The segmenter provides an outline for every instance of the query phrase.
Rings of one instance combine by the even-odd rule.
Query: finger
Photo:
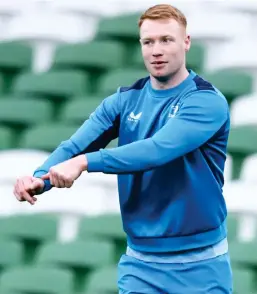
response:
[[[20,191],[19,195],[28,202],[33,205],[35,202],[28,192],[26,191],[26,187],[24,185],[23,181],[20,181]]]
[[[18,201],[22,201],[22,200],[21,196],[17,193],[16,189],[14,189],[13,193]]]
[[[41,179],[44,180],[49,180],[50,178],[50,173],[49,172],[46,174],[41,176]]]
[[[69,181],[71,180],[65,182],[65,187],[68,188],[69,188],[73,185],[74,181]]]

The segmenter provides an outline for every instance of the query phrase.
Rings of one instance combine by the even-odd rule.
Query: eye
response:
[[[171,40],[166,38],[162,40],[163,43],[167,43],[171,42]]]
[[[145,40],[144,42],[143,40],[143,45],[150,45],[152,42],[149,40]]]

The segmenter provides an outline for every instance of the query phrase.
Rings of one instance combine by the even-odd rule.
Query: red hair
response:
[[[147,19],[154,20],[169,19],[173,19],[186,28],[187,26],[187,21],[185,15],[178,9],[170,5],[166,4],[159,4],[161,5],[156,5],[146,10],[141,16],[138,23],[139,29],[146,18]]]

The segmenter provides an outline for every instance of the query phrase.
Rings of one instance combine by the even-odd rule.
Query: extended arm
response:
[[[148,170],[165,164],[196,149],[206,142],[221,128],[228,118],[228,108],[227,103],[224,99],[209,91],[202,91],[187,97],[179,112],[176,117],[170,119],[167,124],[163,127],[152,137],[123,146],[107,150],[101,150],[90,154],[86,154],[87,162],[87,168],[88,172],[99,172],[119,174],[130,173]]]
[[[34,173],[34,177],[39,178],[48,173],[49,169],[53,166],[72,158],[80,154],[94,152],[107,146],[110,141],[118,137],[120,119],[120,115],[119,94],[117,93],[108,97],[101,103],[90,117],[68,140],[62,142],[53,152],[43,164]],[[44,192],[52,188],[49,180],[45,180],[45,186],[43,192]]]

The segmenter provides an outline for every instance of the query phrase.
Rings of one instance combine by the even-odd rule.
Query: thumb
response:
[[[46,174],[45,174],[42,176],[41,177],[42,180],[46,180],[50,179],[50,174],[48,173]]]
[[[31,190],[35,190],[39,188],[42,188],[44,186],[44,182],[40,179],[37,179],[33,180],[33,181],[31,185]]]

